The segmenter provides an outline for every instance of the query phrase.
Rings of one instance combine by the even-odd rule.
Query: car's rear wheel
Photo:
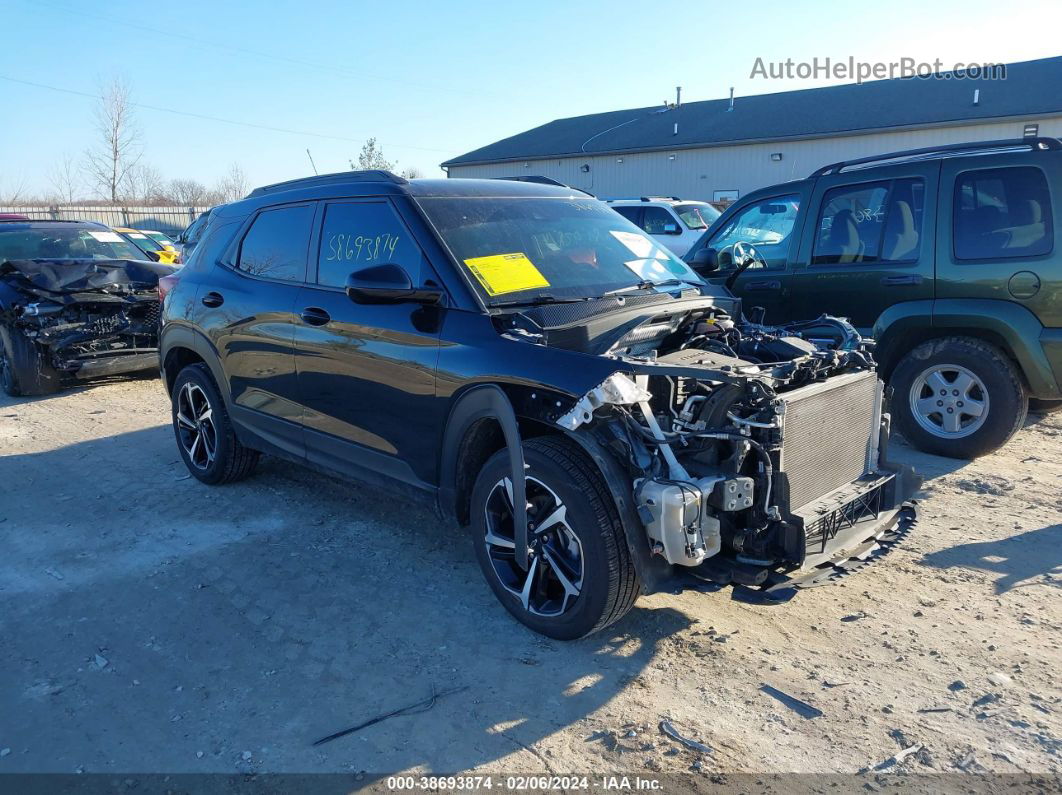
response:
[[[26,396],[52,394],[61,387],[61,376],[46,360],[40,347],[17,330],[6,326],[0,326],[0,386],[9,396]]]
[[[596,467],[575,443],[561,437],[542,437],[524,443],[529,552],[529,563],[526,570],[516,564],[511,471],[507,450],[501,450],[489,459],[477,477],[472,496],[472,528],[476,557],[491,588],[509,612],[528,627],[555,639],[576,639],[616,622],[631,609],[640,588],[616,506]]]
[[[179,373],[175,381],[171,398],[173,427],[181,456],[190,473],[204,483],[217,484],[232,482],[246,477],[255,469],[260,453],[243,445],[237,438],[224,402],[206,365],[197,363],[186,367]]]
[[[910,443],[924,451],[953,458],[970,459],[994,451],[1007,442],[1023,424],[1028,411],[1028,395],[1021,375],[1011,360],[998,347],[974,338],[952,337],[929,341],[915,348],[900,361],[890,378],[895,394],[891,407],[899,430]]]

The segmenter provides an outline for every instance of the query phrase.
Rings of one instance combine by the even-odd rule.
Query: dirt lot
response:
[[[167,402],[157,379],[136,379],[97,384],[42,399],[0,400],[0,771],[343,771],[525,771],[565,773],[610,771],[859,771],[917,743],[925,746],[897,766],[912,771],[1062,772],[1062,414],[1034,418],[1006,450],[968,465],[896,449],[927,477],[921,522],[910,540],[876,565],[833,586],[806,591],[786,605],[748,604],[723,591],[669,593],[643,598],[619,627],[568,645],[535,636],[510,619],[482,581],[465,534],[421,508],[408,509],[379,493],[268,459],[249,482],[211,489],[188,477],[173,444]],[[468,686],[420,714],[393,719],[318,748],[313,739],[427,696],[434,687]],[[807,719],[759,690],[764,683],[809,703],[824,713]],[[659,723],[666,716],[680,733],[714,749],[703,756],[660,734]]]

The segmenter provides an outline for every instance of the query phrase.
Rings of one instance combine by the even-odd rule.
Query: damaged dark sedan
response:
[[[385,172],[348,172],[269,186],[213,212],[199,247],[164,298],[160,353],[178,448],[191,474],[207,484],[227,483],[250,475],[261,451],[373,483],[395,517],[403,515],[406,494],[422,494],[471,531],[475,554],[491,589],[516,619],[553,638],[577,638],[620,620],[641,594],[687,578],[774,593],[822,582],[878,556],[914,525],[914,473],[887,460],[889,419],[869,340],[832,316],[775,327],[757,312],[751,321],[726,288],[707,285],[688,266],[603,203],[566,187],[487,180],[406,180]],[[416,566],[435,566],[421,551]]]
[[[170,266],[142,260],[143,254],[106,226],[89,222],[38,221],[22,222],[0,222],[0,386],[9,395],[39,395],[57,391],[65,381],[154,369],[158,363],[159,278],[177,270]]]

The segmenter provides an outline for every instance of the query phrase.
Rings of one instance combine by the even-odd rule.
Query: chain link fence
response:
[[[169,206],[156,207],[118,206],[44,205],[38,206],[0,206],[0,213],[15,213],[25,215],[35,220],[74,220],[97,221],[113,227],[126,227],[159,231],[175,236],[210,206],[175,207]]]

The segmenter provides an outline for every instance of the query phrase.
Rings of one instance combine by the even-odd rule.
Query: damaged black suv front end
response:
[[[80,379],[158,368],[158,278],[175,270],[170,266],[127,260],[75,259],[7,260],[0,264],[0,322],[5,390],[20,394],[36,394],[54,390],[64,377]]]
[[[568,431],[594,433],[625,464],[652,561],[715,583],[753,586],[778,595],[825,581],[872,558],[904,535],[916,518],[910,498],[920,483],[911,469],[888,461],[889,419],[883,385],[876,373],[871,341],[863,339],[846,321],[828,316],[778,328],[743,320],[739,304],[689,293],[641,309],[627,309],[609,320],[593,319],[571,329],[543,329],[544,339],[614,359],[618,370],[556,421]]]

